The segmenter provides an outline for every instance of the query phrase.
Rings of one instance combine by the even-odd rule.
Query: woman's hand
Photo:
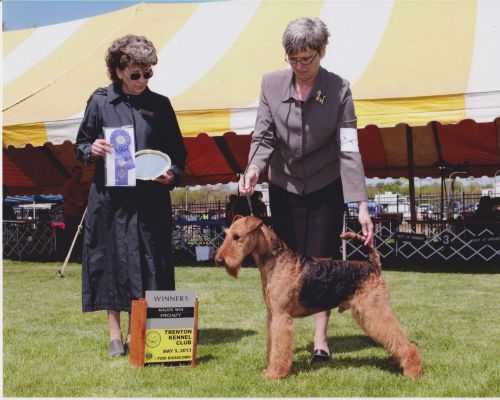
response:
[[[368,203],[365,201],[361,201],[359,204],[358,219],[362,229],[362,233],[365,240],[364,243],[365,246],[373,246],[374,232],[374,228],[373,223],[369,214],[368,207]]]
[[[259,171],[258,167],[254,165],[250,165],[244,175],[241,175],[239,182],[239,194],[245,196],[252,195],[255,189],[259,176]]]
[[[111,153],[113,149],[112,145],[106,142],[105,139],[96,139],[92,145],[91,146],[91,152],[92,156],[97,157],[105,157],[106,153]]]
[[[160,183],[168,185],[169,184],[173,184],[175,179],[175,176],[172,170],[167,170],[164,174],[159,176],[160,177],[155,178],[155,181]]]

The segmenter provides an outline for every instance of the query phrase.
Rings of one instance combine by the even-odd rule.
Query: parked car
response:
[[[470,204],[464,207],[464,211],[466,212],[473,213],[477,211],[479,203],[477,202]]]
[[[382,209],[381,205],[374,201],[370,200],[368,202],[368,207],[369,213],[371,217],[379,217],[382,213]],[[357,215],[358,213],[358,203],[348,203],[348,213],[350,216]]]
[[[382,212],[382,208],[381,205],[374,201],[369,201],[368,203],[368,207],[369,213],[371,217],[378,217],[380,216]]]
[[[433,208],[431,204],[420,204],[417,208],[417,217],[422,218],[428,218],[432,216],[433,212]]]

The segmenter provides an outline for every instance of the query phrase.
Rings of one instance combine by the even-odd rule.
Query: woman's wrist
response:
[[[252,170],[256,171],[257,174],[260,174],[260,170],[258,166],[254,164],[250,164],[247,169],[247,171]]]
[[[364,201],[359,201],[358,206],[358,210],[368,211],[368,202],[363,200]]]

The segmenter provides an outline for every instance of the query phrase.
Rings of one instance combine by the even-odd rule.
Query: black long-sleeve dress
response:
[[[174,267],[172,261],[171,237],[172,225],[170,191],[173,186],[151,181],[137,181],[137,187],[105,187],[105,177],[104,160],[99,158],[96,162],[95,176],[90,188],[86,218],[82,262],[82,304],[84,312],[102,310],[130,311],[131,300],[144,297],[144,290],[175,290]],[[186,153],[175,113],[168,98],[146,89],[141,95],[131,96],[125,95],[118,86],[113,84],[105,88],[97,89],[90,98],[77,136],[76,153],[78,158],[86,162],[92,162],[91,147],[96,138],[104,138],[103,127],[120,127],[130,125],[134,127],[136,151],[144,149],[156,149],[168,154],[172,161],[176,182],[180,179],[185,163]]]

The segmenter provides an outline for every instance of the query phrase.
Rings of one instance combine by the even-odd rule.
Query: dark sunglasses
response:
[[[143,72],[140,71],[136,71],[130,74],[130,79],[136,81],[134,80],[139,80],[142,75],[144,78],[145,79],[149,79],[153,76],[153,72],[152,70],[148,70]]]
[[[303,65],[307,65],[311,64],[318,54],[317,52],[311,56],[307,57],[299,58],[301,57],[291,57],[285,56],[285,61],[292,65],[296,65],[299,64]]]

